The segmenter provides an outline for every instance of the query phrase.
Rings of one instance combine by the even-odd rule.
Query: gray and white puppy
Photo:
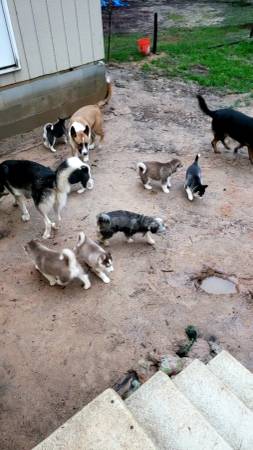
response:
[[[26,244],[25,249],[26,251],[33,261],[36,269],[48,280],[50,285],[52,286],[56,284],[64,286],[70,283],[73,279],[78,278],[84,283],[84,289],[89,289],[91,285],[88,275],[84,271],[80,264],[79,264],[73,251],[69,249],[64,249],[60,252],[49,249],[36,240],[32,240]]]
[[[161,218],[156,218],[122,210],[105,213],[100,213],[97,217],[97,222],[99,238],[104,245],[108,245],[108,241],[112,236],[118,232],[123,232],[125,235],[129,243],[133,242],[133,236],[137,233],[141,233],[145,236],[147,241],[150,245],[156,244],[151,235],[152,234],[160,234],[165,232],[166,228]]]
[[[94,273],[105,283],[109,283],[111,281],[107,274],[114,270],[112,262],[112,257],[110,253],[111,252],[107,252],[100,246],[95,242],[89,238],[82,232],[80,232],[78,237],[78,241],[74,251],[78,261],[82,266],[85,265],[89,266]]]
[[[179,159],[172,159],[171,161],[164,163],[159,162],[155,161],[151,161],[139,162],[137,165],[137,171],[145,188],[150,190],[152,187],[149,181],[153,180],[160,181],[162,189],[165,193],[169,193],[169,189],[171,186],[170,176],[183,166]]]

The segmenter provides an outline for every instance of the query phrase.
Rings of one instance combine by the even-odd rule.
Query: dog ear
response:
[[[89,126],[87,124],[84,130],[84,133],[88,136],[89,136],[90,130]]]
[[[74,126],[71,126],[70,133],[71,133],[71,137],[74,138],[75,138],[77,134],[76,133]]]

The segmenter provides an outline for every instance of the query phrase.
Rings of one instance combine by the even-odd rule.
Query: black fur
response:
[[[53,123],[50,123],[46,125],[45,124],[43,136],[44,143],[48,148],[48,143],[52,148],[56,142],[56,140],[61,138],[65,136],[67,139],[67,134],[66,121],[70,118],[68,117],[64,118],[58,118],[57,122]]]
[[[103,239],[108,239],[112,237],[115,233],[119,232],[123,232],[128,239],[137,233],[141,233],[144,235],[149,231],[154,234],[165,231],[165,227],[155,218],[127,211],[118,210],[106,213],[102,213],[97,216],[97,224]]]
[[[250,117],[242,113],[231,108],[218,109],[213,111],[209,109],[203,97],[199,95],[197,95],[198,100],[200,108],[205,114],[209,115],[212,119],[212,127],[214,135],[214,140],[212,144],[215,150],[217,141],[221,141],[226,148],[229,148],[225,142],[226,136],[230,136],[234,140],[238,141],[239,145],[235,149],[235,154],[240,147],[247,146],[248,148],[250,161],[253,163],[253,157],[252,153],[253,149],[253,118]]]
[[[189,187],[192,193],[192,194],[199,195],[201,198],[205,193],[205,191],[208,186],[209,185],[203,185],[201,179],[201,169],[198,163],[199,156],[198,154],[195,158],[194,163],[190,166],[188,168],[186,172],[186,175],[185,188]]]
[[[14,195],[13,192],[13,188],[22,191],[23,195],[28,198],[32,197],[36,205],[39,204],[43,196],[48,189],[51,190],[56,186],[56,179],[55,172],[51,170],[51,169],[33,161],[23,160],[18,161],[14,160],[5,160],[0,166],[0,193],[4,188]]]

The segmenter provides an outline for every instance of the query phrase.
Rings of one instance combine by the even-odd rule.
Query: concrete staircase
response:
[[[149,450],[153,449],[166,450],[253,450],[253,375],[226,351],[222,352],[206,365],[197,360],[193,362],[172,380],[161,371],[156,374],[124,402],[112,389],[108,389],[96,398],[34,449],[39,450]]]

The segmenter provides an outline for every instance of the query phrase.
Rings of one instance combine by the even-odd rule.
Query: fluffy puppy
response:
[[[52,250],[43,245],[36,240],[32,240],[26,244],[25,249],[26,251],[33,261],[36,269],[48,280],[50,285],[52,286],[56,284],[64,286],[70,283],[73,279],[78,278],[84,283],[84,289],[89,289],[91,285],[88,275],[84,271],[80,264],[79,264],[73,251],[69,249],[64,249],[60,252]]]
[[[165,193],[169,193],[169,188],[171,187],[171,183],[170,179],[171,175],[177,171],[178,169],[182,167],[182,162],[178,159],[173,159],[170,161],[165,163],[157,162],[158,161],[139,162],[137,165],[137,171],[145,188],[151,190],[152,188],[151,183],[150,185],[150,180],[160,181],[162,189]]]
[[[80,231],[77,244],[74,250],[76,256],[79,263],[83,266],[83,264],[88,265],[95,274],[105,283],[109,283],[111,281],[107,274],[113,271],[112,257],[110,253],[111,252],[107,252],[100,246],[95,242],[89,238],[82,232]]]
[[[203,97],[199,95],[197,97],[200,108],[204,113],[212,118],[212,127],[214,138],[211,143],[215,153],[220,153],[217,148],[217,144],[220,140],[226,149],[230,149],[226,143],[225,138],[229,136],[240,144],[234,149],[235,156],[241,147],[246,146],[248,149],[249,160],[253,165],[253,118],[231,108],[227,108],[211,111],[208,107]]]
[[[54,146],[58,139],[63,139],[66,144],[67,142],[67,135],[66,120],[70,119],[69,118],[69,117],[66,118],[58,118],[57,122],[53,123],[55,124],[49,123],[45,124],[44,128],[43,129],[43,143],[45,147],[49,149],[53,152],[57,152]]]
[[[186,177],[185,184],[184,186],[189,200],[193,202],[193,198],[197,196],[202,197],[205,193],[205,191],[208,186],[209,185],[204,185],[202,184],[201,175],[201,170],[198,164],[198,160],[200,156],[199,154],[198,154],[195,159],[194,163],[190,166],[188,168],[186,172]]]
[[[0,197],[4,195],[8,192],[12,194],[15,200],[14,204],[19,206],[22,214],[21,216],[23,221],[30,221],[30,215],[26,206],[25,198],[32,198],[37,209],[43,217],[45,226],[43,237],[45,239],[50,237],[52,228],[57,228],[57,225],[49,219],[48,214],[54,208],[59,222],[61,219],[61,211],[65,205],[72,185],[76,183],[81,183],[84,189],[93,187],[93,181],[91,177],[90,168],[87,164],[83,163],[79,158],[71,157],[61,163],[55,171],[36,162],[25,160],[7,160],[0,164]]]
[[[94,105],[88,105],[83,107],[78,110],[72,115],[70,119],[69,132],[69,140],[72,148],[72,152],[73,156],[78,156],[84,161],[89,161],[89,149],[95,148],[92,142],[92,138],[96,135],[100,135],[100,141],[101,143],[104,137],[103,125],[103,118],[101,108],[108,102],[111,97],[112,91],[111,83],[109,78],[107,78],[107,94],[105,99],[101,101]]]
[[[154,245],[155,241],[152,239],[151,234],[157,234],[164,233],[166,229],[162,219],[158,218],[155,218],[127,211],[118,210],[106,213],[102,213],[97,216],[97,223],[99,235],[100,240],[106,245],[108,244],[108,239],[110,239],[115,233],[120,232],[124,233],[129,243],[133,242],[133,236],[137,233],[141,233],[146,236],[146,240],[150,245]]]

